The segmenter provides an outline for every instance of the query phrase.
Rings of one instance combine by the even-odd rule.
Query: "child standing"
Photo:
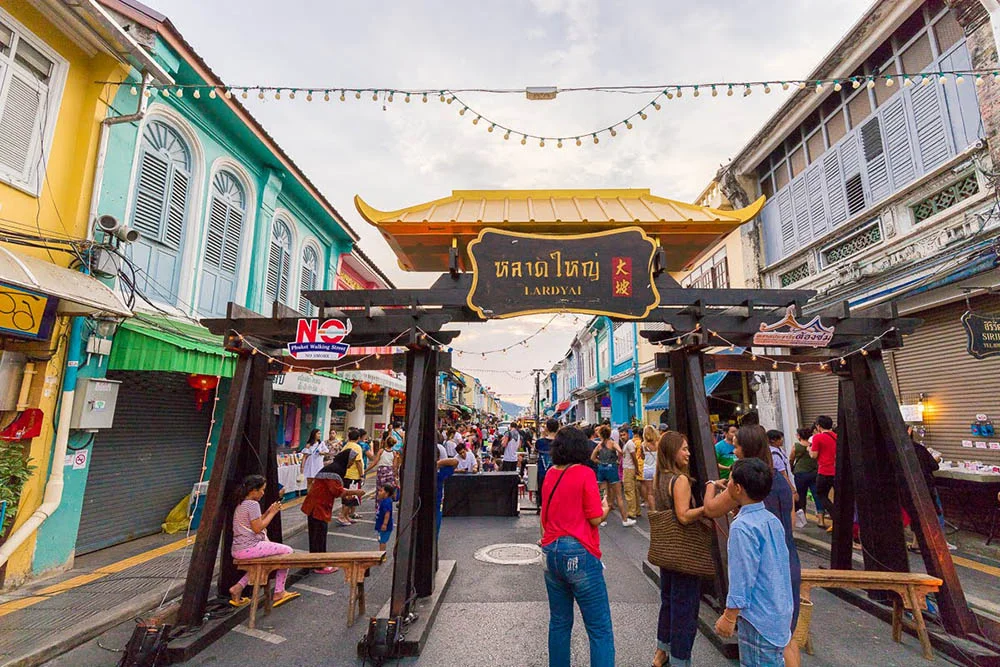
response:
[[[379,550],[385,552],[387,544],[390,538],[393,527],[393,506],[392,499],[394,498],[396,490],[394,486],[390,484],[385,484],[379,488],[377,493],[378,507],[375,522],[375,530],[377,534],[379,545]]]
[[[733,466],[727,491],[741,509],[731,526],[728,542],[729,588],[725,610],[714,627],[723,638],[732,636],[739,620],[738,636],[741,667],[781,667],[785,665],[783,652],[791,637],[791,621],[793,610],[789,557],[782,523],[764,507],[763,501],[771,491],[772,475],[767,465],[757,458],[738,460]]]

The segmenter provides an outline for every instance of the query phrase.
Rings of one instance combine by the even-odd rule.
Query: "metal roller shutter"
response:
[[[811,426],[818,415],[827,415],[837,422],[838,394],[838,382],[837,377],[830,373],[803,373],[796,375],[800,422],[800,426]]]
[[[201,476],[202,459],[212,414],[210,402],[200,411],[196,410],[193,390],[188,386],[185,374],[150,372],[109,372],[108,377],[122,381],[113,428],[98,432],[91,453],[90,464],[76,549],[78,555],[158,532],[167,514],[191,489]]]
[[[895,352],[895,363],[901,398],[906,403],[916,403],[920,393],[925,395],[924,425],[926,429],[925,442],[951,460],[978,460],[995,464],[1000,463],[1000,451],[962,448],[962,440],[989,440],[972,436],[969,428],[977,413],[987,413],[1000,427],[1000,356],[977,360],[967,353],[965,332],[959,319],[966,309],[964,301],[912,314],[925,322],[915,333],[905,338],[903,347]],[[998,311],[997,298],[988,296],[971,301],[974,310],[989,313]]]

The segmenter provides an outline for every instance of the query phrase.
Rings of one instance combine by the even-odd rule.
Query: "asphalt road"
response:
[[[444,598],[425,650],[419,658],[398,661],[400,665],[463,667],[525,667],[546,665],[547,600],[540,565],[498,565],[477,561],[472,555],[483,546],[501,543],[532,544],[538,537],[538,516],[525,512],[520,518],[445,518],[440,537],[441,558],[457,560],[456,573]],[[359,666],[363,663],[355,657],[356,643],[365,630],[363,621],[348,629],[345,624],[347,590],[341,575],[310,575],[297,585],[302,597],[259,619],[257,637],[234,630],[187,663],[191,665],[234,665]],[[654,649],[659,591],[640,569],[648,545],[645,520],[635,528],[625,528],[613,519],[601,533],[619,665],[648,665]],[[855,665],[901,666],[947,664],[942,657],[930,662],[922,660],[917,640],[905,634],[902,645],[891,642],[891,627],[819,589],[814,595],[813,635],[817,655],[804,657],[808,667]],[[112,666],[120,656],[109,649],[121,649],[131,633],[132,624],[125,624],[47,664],[62,667]],[[331,527],[330,550],[375,548],[372,523],[361,523],[349,528]],[[370,614],[389,598],[391,567],[376,567],[367,585]],[[704,637],[697,637],[693,658],[694,665],[734,665],[722,657]],[[586,634],[578,614],[573,634],[574,665],[588,665]],[[820,558],[803,553],[803,567],[820,566]],[[291,540],[292,547],[306,549],[305,534]],[[361,518],[370,521],[371,513]]]

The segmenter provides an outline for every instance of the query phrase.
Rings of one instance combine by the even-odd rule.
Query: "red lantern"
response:
[[[381,392],[382,388],[380,385],[376,384],[372,384],[371,389],[372,393],[377,393]]]
[[[364,381],[366,382],[361,382],[360,387],[364,392],[368,392],[372,388],[372,384],[370,382]]]
[[[211,393],[218,385],[220,380],[218,376],[199,374],[190,374],[188,378],[188,383],[195,391],[195,399],[196,409],[200,411],[204,403],[208,401],[211,397]]]

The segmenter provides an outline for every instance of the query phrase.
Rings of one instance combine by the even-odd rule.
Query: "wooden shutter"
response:
[[[183,236],[183,230],[186,212],[188,181],[188,175],[173,166],[170,192],[168,197],[165,226],[162,240],[164,244],[175,249],[180,249]]]
[[[210,207],[208,232],[206,240],[205,255],[205,261],[217,269],[221,264],[226,233],[228,206],[220,199],[213,194]]]
[[[881,128],[880,118],[876,115],[860,127],[860,140],[865,163],[868,186],[868,196],[865,201],[869,206],[886,197],[890,192],[890,187]]]
[[[812,239],[812,235],[810,225],[810,205],[807,189],[806,178],[797,178],[791,185],[795,227],[796,247],[800,246],[808,242]]]
[[[916,140],[924,174],[949,158],[952,153],[941,105],[939,86],[930,85],[926,86],[918,86],[912,89],[911,99],[916,135]]]
[[[823,158],[822,165],[828,201],[829,213],[829,225],[832,229],[847,219],[847,202],[844,187],[844,178],[840,166],[840,158],[838,149],[830,149]]]
[[[792,203],[791,199],[790,188],[785,188],[778,196],[778,209],[780,228],[781,244],[782,254],[785,255],[791,252],[796,246],[795,239],[794,220]]]
[[[316,275],[317,257],[313,248],[308,247],[303,251],[302,262],[302,266],[300,282],[300,293],[298,303],[298,311],[309,316],[313,313],[313,305],[301,292],[315,289],[316,285]]]
[[[281,277],[281,249],[277,242],[272,238],[269,248],[269,252],[266,281],[266,293],[268,301],[271,302],[278,300],[279,285]]]
[[[136,198],[131,225],[146,239],[159,241],[161,237],[163,210],[163,204],[166,199],[170,165],[163,157],[143,147],[140,152],[137,181]]]
[[[913,152],[909,136],[909,130],[903,97],[899,97],[881,111],[882,125],[886,142],[886,153],[888,161],[890,178],[894,190],[899,190],[913,181],[916,177],[916,166],[913,159]]]
[[[15,71],[11,73],[3,107],[0,113],[0,166],[17,180],[27,182],[32,168],[32,159],[39,141],[38,136],[40,129],[39,112],[42,108],[43,93],[37,84]],[[3,78],[4,68],[0,66],[0,82]]]
[[[228,221],[222,253],[221,264],[220,268],[229,273],[234,275],[237,271],[242,234],[242,230],[244,218],[244,212],[240,210],[230,207]]]
[[[804,179],[806,183],[809,211],[809,221],[813,238],[818,238],[828,230],[829,223],[826,211],[826,203],[824,193],[824,179],[823,164],[818,162],[807,167]]]

